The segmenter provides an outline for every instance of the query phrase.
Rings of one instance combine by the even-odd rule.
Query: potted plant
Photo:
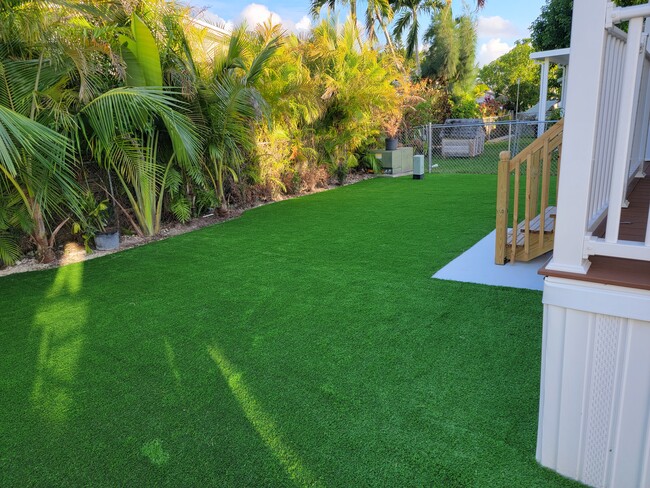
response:
[[[120,237],[119,227],[115,215],[115,207],[106,205],[105,214],[105,225],[94,235],[95,249],[105,251],[119,249]]]
[[[398,147],[398,138],[397,138],[403,117],[401,110],[392,113],[385,118],[383,124],[383,128],[386,135],[385,144],[385,149],[388,151],[396,150]]]
[[[386,137],[386,150],[389,151],[398,149],[398,136],[400,129],[405,128],[404,117],[407,112],[415,111],[415,106],[425,100],[414,92],[419,86],[406,81],[401,83],[396,80],[391,84],[395,90],[395,97],[392,106],[385,113],[382,123],[382,127]]]
[[[82,198],[82,206],[84,215],[80,222],[73,223],[73,233],[81,234],[83,239],[86,252],[91,253],[90,241],[94,240],[96,250],[113,250],[119,248],[119,229],[115,223],[113,207],[109,206],[108,200],[104,200],[97,202],[92,191],[88,190],[84,194]]]

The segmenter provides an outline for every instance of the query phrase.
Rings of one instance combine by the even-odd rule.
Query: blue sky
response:
[[[479,39],[478,46],[478,60],[481,65],[491,61],[511,48],[515,40],[529,36],[528,29],[532,21],[537,18],[545,0],[486,0],[486,7],[477,14]],[[265,20],[270,16],[277,22],[282,22],[288,29],[296,31],[308,28],[310,21],[314,22],[309,17],[309,0],[262,0],[246,1],[204,0],[189,0],[193,5],[202,8],[228,22],[237,23],[245,19],[251,25]],[[463,0],[453,0],[453,9],[456,14],[463,12]],[[365,2],[359,1],[357,7],[360,13],[365,9]],[[421,19],[427,24],[428,19]]]

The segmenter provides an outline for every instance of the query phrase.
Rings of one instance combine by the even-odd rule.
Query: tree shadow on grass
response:
[[[80,355],[83,347],[83,329],[86,318],[85,301],[78,296],[82,287],[83,264],[73,264],[55,269],[5,277],[0,281],[3,289],[0,319],[0,336],[3,349],[0,364],[0,411],[4,415],[0,425],[0,480],[5,486],[22,478],[13,476],[26,465],[38,467],[37,458],[49,455],[43,446],[49,442],[45,439],[58,439],[64,432],[67,417],[73,408],[73,389]],[[28,460],[24,458],[24,448],[31,447]]]
[[[162,246],[154,260],[141,264],[141,251],[123,253],[112,258],[88,261],[85,265],[60,268],[41,295],[33,298],[38,305],[33,318],[33,340],[14,344],[30,359],[32,374],[27,375],[24,370],[11,373],[16,377],[29,376],[19,384],[12,384],[10,395],[27,397],[20,410],[8,405],[17,425],[6,440],[13,448],[11,465],[0,476],[3,485],[19,484],[22,479],[34,484],[57,484],[111,486],[120,485],[220,485],[279,485],[290,483],[289,475],[251,421],[217,365],[208,353],[204,339],[194,337],[198,330],[202,336],[210,326],[203,320],[197,306],[178,294],[174,274],[166,265],[174,252]]]

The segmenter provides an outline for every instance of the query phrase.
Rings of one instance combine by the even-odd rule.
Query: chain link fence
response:
[[[496,174],[501,151],[510,151],[512,158],[536,139],[541,133],[551,127],[557,121],[477,121],[459,120],[444,124],[429,124],[409,129],[399,134],[399,145],[403,147],[414,147],[414,154],[424,155],[425,163],[429,173],[468,174]]]

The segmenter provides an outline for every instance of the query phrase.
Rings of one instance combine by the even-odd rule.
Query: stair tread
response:
[[[555,218],[557,210],[555,206],[548,206],[543,214],[545,215],[544,222],[544,233],[549,234],[554,231],[555,222]],[[517,246],[524,246],[525,240],[525,219],[517,225]],[[541,217],[541,213],[540,213],[530,221],[529,229],[531,233],[540,233]],[[512,246],[512,228],[508,228],[507,244]]]

